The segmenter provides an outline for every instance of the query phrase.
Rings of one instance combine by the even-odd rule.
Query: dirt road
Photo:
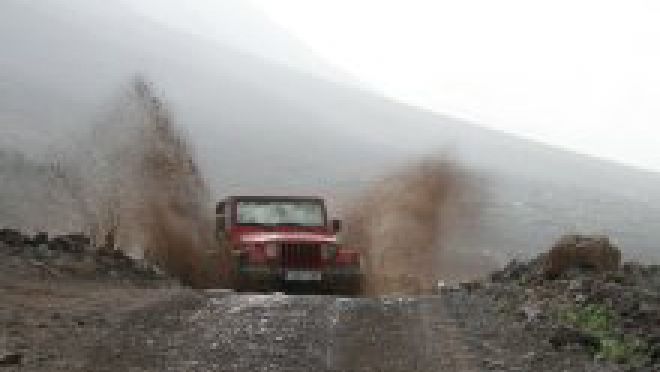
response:
[[[351,371],[527,371],[540,369],[546,371],[601,371],[588,359],[568,353],[554,353],[525,332],[524,328],[495,317],[483,308],[478,299],[462,294],[447,296],[372,298],[340,298],[327,296],[252,295],[225,294],[204,296],[150,308],[134,313],[131,319],[103,337],[86,357],[88,362],[81,370],[110,371]]]
[[[483,309],[491,308],[480,299],[461,293],[447,296],[372,298],[341,298],[326,296],[263,294],[206,294],[184,289],[125,289],[96,287],[92,290],[85,288],[85,293],[50,289],[46,297],[43,292],[22,292],[13,299],[25,305],[12,304],[10,313],[4,314],[5,349],[20,354],[23,360],[17,365],[0,366],[0,370],[15,371],[494,371],[597,371],[592,361],[578,353],[554,352],[525,331],[524,325],[516,324]],[[35,297],[47,299],[39,302],[30,302]],[[3,293],[16,292],[15,287]]]
[[[95,350],[89,369],[112,370],[136,368],[153,371],[172,370],[209,371],[213,370],[242,371],[276,370],[281,371],[428,371],[444,367],[448,370],[467,371],[478,370],[454,323],[443,308],[440,301],[431,298],[351,299],[320,296],[252,295],[212,296],[171,317],[167,312],[145,313],[106,337]],[[140,333],[133,332],[136,327],[145,331]]]
[[[17,254],[5,247],[0,264],[0,371],[350,371],[598,371],[623,370],[616,366],[606,367],[582,351],[570,349],[555,350],[549,342],[547,333],[537,331],[539,322],[529,320],[525,311],[502,311],[504,307],[519,306],[512,296],[495,283],[476,292],[466,287],[431,296],[395,296],[371,298],[344,298],[333,296],[266,294],[241,294],[219,291],[198,291],[128,266],[105,265],[100,257],[90,262],[85,254],[77,259],[63,259],[62,263],[40,260],[33,253]],[[514,286],[513,295],[526,293],[525,287]]]

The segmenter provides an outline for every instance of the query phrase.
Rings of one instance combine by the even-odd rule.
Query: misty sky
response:
[[[322,1],[300,0],[251,0],[254,5],[328,63],[351,74],[367,86],[402,101],[480,124],[582,152],[646,168],[660,171],[660,104],[660,1],[556,0],[552,1],[502,0],[423,1],[419,0],[344,0]],[[213,38],[214,16],[223,7],[213,0],[197,0],[188,3],[186,11],[169,8],[155,0],[131,0],[143,3],[140,10],[161,20]],[[196,27],[201,21],[205,28]]]

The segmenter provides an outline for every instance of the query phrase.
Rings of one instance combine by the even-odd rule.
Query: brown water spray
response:
[[[444,219],[453,218],[450,205],[458,200],[461,195],[468,190],[465,174],[456,166],[447,161],[439,160],[425,160],[420,163],[400,170],[381,179],[360,195],[346,214],[347,226],[345,243],[360,250],[364,258],[365,281],[364,286],[365,292],[372,295],[394,293],[418,294],[431,291],[437,279],[442,277],[441,269],[443,256],[442,241]]]
[[[136,255],[141,255],[192,286],[220,286],[228,277],[228,261],[215,241],[213,218],[208,189],[186,138],[176,127],[163,101],[154,94],[152,86],[140,78],[136,78],[125,95],[118,100],[116,107],[94,130],[91,148],[82,168],[87,187],[85,197],[94,218],[88,218],[90,232],[107,245],[118,245]]]

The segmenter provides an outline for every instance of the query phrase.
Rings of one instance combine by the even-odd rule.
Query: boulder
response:
[[[23,355],[19,353],[7,352],[0,352],[0,366],[4,366],[15,365],[21,364],[22,358],[23,360]]]
[[[581,270],[589,270],[595,272],[604,272],[617,270],[621,264],[621,252],[616,246],[612,245],[608,237],[597,235],[581,235],[574,234],[564,236],[552,247],[545,257],[544,267],[543,271],[546,278],[553,279],[572,269]]]
[[[49,243],[49,248],[53,250],[73,252],[82,253],[90,244],[90,239],[86,236],[82,234],[77,233],[73,234],[60,235],[53,238]]]
[[[0,229],[0,241],[2,241],[8,245],[13,246],[24,246],[25,236],[19,231],[14,229],[10,229],[4,228],[6,229]]]
[[[45,232],[38,232],[38,233],[34,235],[33,240],[34,244],[37,245],[48,244],[48,234]]]
[[[68,241],[60,236],[59,236],[52,239],[48,242],[48,245],[49,249],[57,251],[67,251],[69,247]]]

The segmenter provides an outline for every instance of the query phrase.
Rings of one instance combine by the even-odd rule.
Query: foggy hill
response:
[[[126,5],[95,0],[70,2],[7,0],[0,7],[0,149],[24,154],[37,167],[54,152],[65,151],[72,135],[88,128],[109,106],[132,74],[144,73],[169,102],[176,121],[187,130],[216,196],[237,192],[300,192],[346,196],[391,167],[422,155],[447,151],[479,176],[488,196],[479,230],[457,235],[451,244],[508,253],[543,249],[556,235],[571,229],[610,233],[632,254],[660,258],[657,248],[660,234],[647,228],[660,220],[660,176],[556,149],[400,104],[377,94],[340,81],[325,81],[296,64],[289,67],[254,53],[254,45],[241,50],[240,45],[207,40],[151,20]],[[1,198],[17,198],[4,183]],[[5,210],[0,216],[10,222],[18,220]],[[240,27],[227,13],[227,24]],[[27,183],[28,173],[21,175],[21,183]],[[27,204],[32,200],[27,193],[22,196]],[[240,17],[250,17],[247,7]]]
[[[315,55],[309,48],[284,29],[269,19],[267,15],[245,0],[188,0],[184,2],[176,0],[142,0],[138,1],[125,1],[127,5],[162,24],[189,32],[200,38],[218,41],[274,63],[291,67],[323,77],[353,84],[357,84],[356,80]],[[207,10],[213,8],[213,13]]]

